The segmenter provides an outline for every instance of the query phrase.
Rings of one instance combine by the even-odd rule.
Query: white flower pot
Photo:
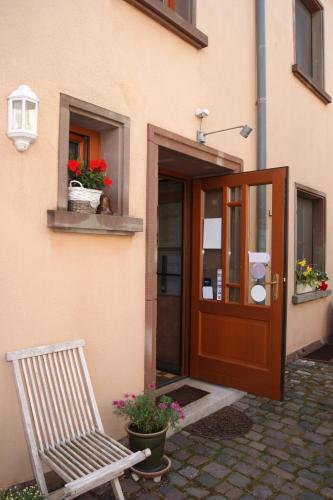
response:
[[[316,290],[316,284],[310,285],[306,283],[297,283],[296,288],[296,293],[298,294],[302,294],[312,292]]]

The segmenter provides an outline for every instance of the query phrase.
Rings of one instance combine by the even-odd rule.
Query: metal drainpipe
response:
[[[266,121],[266,34],[265,11],[265,0],[256,0],[256,44],[257,66],[257,169],[261,170],[266,168],[267,154]],[[259,186],[257,192],[257,247],[258,251],[266,251],[266,186]]]

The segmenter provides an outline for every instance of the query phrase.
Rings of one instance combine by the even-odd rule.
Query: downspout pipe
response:
[[[266,168],[267,156],[267,129],[266,106],[267,99],[266,96],[266,25],[265,16],[266,12],[265,5],[266,0],[256,0],[256,49],[257,71],[257,169],[262,170]],[[257,251],[266,251],[266,186],[258,186],[257,195]]]
[[[267,126],[266,113],[266,103],[267,99],[266,94],[266,34],[265,11],[265,0],[256,0],[256,44],[257,66],[257,169],[261,170],[266,168],[267,152],[267,143],[266,130]]]

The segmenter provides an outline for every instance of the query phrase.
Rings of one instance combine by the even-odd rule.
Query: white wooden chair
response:
[[[148,449],[134,453],[104,433],[92,386],[83,352],[84,340],[77,340],[58,344],[38,347],[7,353],[6,360],[13,362],[16,382],[31,460],[36,480],[43,494],[50,499],[73,498],[111,480],[114,494],[117,499],[125,499],[118,478],[129,468],[142,461],[152,453]],[[48,495],[42,464],[43,462],[56,472],[66,483],[64,487]]]

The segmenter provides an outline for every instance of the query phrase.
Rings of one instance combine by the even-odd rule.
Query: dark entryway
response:
[[[182,181],[159,176],[158,188],[158,253],[157,278],[157,370],[178,375],[182,374],[182,342],[183,286],[183,225],[184,203],[184,186]]]
[[[156,363],[157,375],[156,380],[158,386],[175,381],[179,376],[187,375],[186,367],[187,353],[186,333],[188,325],[186,314],[189,308],[188,299],[189,301],[188,285],[185,281],[186,271],[190,265],[186,249],[190,226],[186,206],[188,201],[189,191],[186,181],[168,176],[160,173],[158,180],[158,227],[157,250],[157,308]]]

